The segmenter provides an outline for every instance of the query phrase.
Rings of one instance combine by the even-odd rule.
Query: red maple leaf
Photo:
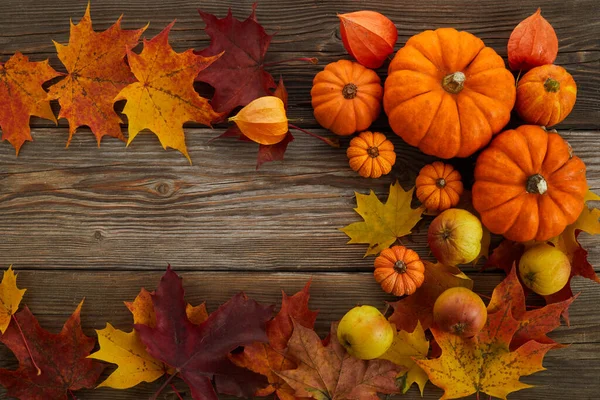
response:
[[[215,88],[215,94],[212,100],[212,107],[219,112],[229,113],[238,106],[244,106],[259,97],[270,94],[275,85],[273,77],[264,70],[264,58],[272,38],[257,21],[255,12],[257,4],[253,4],[250,16],[244,21],[240,21],[232,16],[230,8],[225,18],[219,19],[214,15],[198,10],[206,25],[205,30],[211,38],[210,47],[196,53],[206,57],[217,55],[224,51],[223,56],[209,67],[199,73],[196,80],[208,83]]]
[[[518,321],[518,327],[514,334],[510,346],[511,349],[515,349],[531,340],[546,344],[553,344],[557,347],[563,347],[545,335],[560,326],[560,319],[561,315],[570,305],[574,301],[576,297],[571,297],[563,301],[547,305],[538,309],[527,311],[526,308],[524,288],[520,282],[516,272],[516,267],[513,267],[507,277],[494,290],[488,308],[488,314],[494,313],[506,307],[510,307],[512,316]]]
[[[242,293],[235,296],[210,315],[206,321],[199,325],[193,324],[186,315],[186,305],[181,278],[169,267],[152,297],[156,318],[156,328],[136,323],[135,328],[150,355],[174,368],[177,374],[187,383],[195,400],[218,400],[210,380],[214,380],[218,393],[240,396],[252,396],[259,388],[267,385],[267,381],[263,376],[237,366],[229,358],[229,353],[241,346],[249,345],[255,342],[267,342],[266,323],[272,316],[272,307],[263,306],[248,298]]]
[[[257,396],[264,396],[274,393],[281,400],[288,400],[295,399],[294,391],[278,374],[279,372],[296,368],[295,360],[289,358],[285,351],[294,329],[293,320],[298,324],[310,329],[313,329],[317,314],[308,308],[310,280],[301,291],[290,297],[282,290],[282,303],[280,311],[274,319],[268,322],[266,327],[269,343],[255,343],[250,346],[245,347],[244,352],[232,356],[232,360],[238,365],[264,375],[268,378],[270,385],[256,393]]]
[[[6,387],[8,395],[22,399],[37,400],[66,400],[69,392],[85,388],[93,388],[104,368],[104,365],[87,357],[96,343],[96,339],[85,336],[81,330],[80,313],[83,302],[81,302],[75,311],[64,325],[62,331],[58,334],[52,334],[41,328],[37,320],[27,307],[15,315],[17,323],[12,323],[0,339],[15,355],[19,361],[19,368],[14,371],[0,368],[0,384]]]

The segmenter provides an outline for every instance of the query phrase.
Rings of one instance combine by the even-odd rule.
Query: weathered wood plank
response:
[[[194,304],[206,301],[209,311],[213,311],[231,296],[241,290],[262,303],[280,303],[280,288],[291,294],[301,289],[308,280],[312,277],[310,308],[320,310],[316,328],[321,335],[325,335],[331,322],[340,318],[348,309],[357,304],[371,304],[383,310],[385,301],[394,299],[381,291],[370,273],[280,273],[182,272],[187,300]],[[131,316],[122,302],[131,301],[142,287],[152,290],[156,288],[162,272],[45,271],[29,270],[17,270],[20,285],[28,288],[24,301],[39,319],[42,326],[51,331],[58,331],[80,300],[86,298],[82,313],[82,323],[86,334],[94,335],[93,329],[103,329],[106,321],[126,331],[132,328]],[[543,363],[549,370],[523,379],[540,387],[510,396],[513,399],[566,399],[576,389],[578,399],[593,399],[600,384],[600,353],[596,350],[600,344],[600,314],[592,311],[600,299],[600,292],[597,285],[583,279],[575,279],[574,290],[583,292],[570,309],[571,327],[563,326],[550,335],[558,342],[572,344],[567,348],[550,352]],[[111,399],[118,400],[147,398],[159,384],[145,385],[132,390],[122,391],[106,389],[78,392],[79,399]],[[471,274],[475,281],[475,292],[490,296],[493,287],[503,279],[503,275],[497,273]],[[4,347],[0,347],[0,367],[15,368],[14,359]],[[425,399],[439,398],[441,393],[431,385],[427,387]],[[419,399],[418,391],[412,390],[406,399]]]
[[[507,40],[513,28],[538,7],[542,7],[544,14],[553,24],[559,38],[560,50],[556,63],[565,67],[572,73],[578,84],[578,99],[574,111],[561,125],[563,128],[600,129],[600,41],[600,24],[596,21],[587,22],[583,30],[580,22],[589,20],[596,10],[596,0],[581,0],[575,6],[560,0],[532,1],[506,1],[501,4],[455,0],[441,4],[436,0],[426,0],[413,4],[409,2],[370,1],[367,8],[383,12],[395,22],[399,30],[399,38],[396,48],[400,48],[409,37],[423,30],[449,26],[475,33],[505,58]],[[316,66],[307,65],[275,66],[267,68],[275,76],[283,74],[290,92],[290,116],[311,127],[316,126],[310,106],[310,86],[314,75],[328,63],[347,56],[341,44],[336,14],[365,8],[366,4],[343,1],[317,1],[304,0],[289,2],[267,0],[259,2],[258,19],[271,32],[277,32],[265,61],[270,62],[296,57],[318,57],[321,63]],[[177,19],[171,38],[174,48],[179,51],[189,48],[201,49],[208,45],[208,38],[203,31],[203,23],[197,13],[198,7],[222,17],[230,5],[236,17],[244,18],[250,13],[252,1],[205,1],[181,0],[173,2],[152,2],[137,0],[125,3],[115,0],[103,0],[92,3],[92,16],[96,30],[105,29],[124,13],[123,27],[133,29],[151,22],[145,37],[152,37],[171,21]],[[0,54],[4,59],[19,50],[37,60],[50,58],[51,65],[59,70],[65,71],[56,56],[51,39],[63,43],[68,43],[69,20],[78,21],[84,12],[85,3],[78,0],[64,0],[59,6],[40,0],[32,0],[25,4],[19,0],[5,0],[0,3]],[[35,119],[33,123],[37,126],[49,126],[47,122]],[[385,67],[379,70],[384,77]],[[383,120],[377,126],[384,126]],[[66,126],[64,119],[60,125]]]
[[[194,165],[190,166],[184,156],[174,151],[164,152],[152,133],[140,135],[127,149],[118,140],[106,140],[99,149],[89,131],[76,135],[69,149],[64,149],[65,130],[36,129],[33,134],[36,142],[26,144],[17,159],[7,143],[0,145],[0,231],[5,233],[0,243],[0,265],[14,264],[20,268],[43,269],[162,269],[169,261],[179,270],[195,269],[214,270],[301,270],[362,271],[371,269],[372,258],[363,258],[366,245],[346,245],[347,237],[336,229],[361,219],[353,210],[355,206],[354,191],[366,193],[373,188],[384,200],[390,184],[397,179],[408,189],[413,185],[416,174],[425,163],[432,160],[393,136],[400,157],[390,176],[375,180],[361,178],[348,167],[344,150],[332,148],[304,134],[298,134],[283,163],[273,163],[255,171],[256,145],[230,139],[207,142],[217,133],[207,130],[188,129],[187,142]],[[588,163],[588,180],[592,189],[600,190],[600,162],[594,145],[598,132],[563,131],[576,153]],[[407,242],[424,256],[428,255],[425,226],[416,231]],[[592,263],[600,267],[600,245],[584,237]],[[458,163],[468,182],[473,160],[464,160]]]

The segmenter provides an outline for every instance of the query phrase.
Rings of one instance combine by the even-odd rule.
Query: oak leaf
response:
[[[248,298],[242,293],[235,296],[210,315],[206,321],[199,325],[193,324],[186,314],[186,306],[181,278],[169,268],[161,279],[158,289],[151,295],[156,317],[156,327],[136,323],[135,328],[150,355],[175,369],[176,373],[187,383],[195,400],[216,400],[217,396],[210,380],[214,380],[218,393],[240,396],[252,396],[257,390],[267,384],[267,380],[260,375],[235,365],[229,358],[230,352],[241,346],[249,345],[255,342],[268,342],[265,330],[266,322],[272,317],[272,307],[265,307]]]
[[[429,342],[426,338],[423,328],[418,321],[415,330],[411,333],[402,330],[398,331],[390,348],[380,358],[390,361],[403,367],[407,370],[402,376],[400,382],[402,382],[402,393],[406,393],[409,390],[413,383],[417,383],[422,397],[425,385],[428,380],[428,376],[422,368],[416,364],[415,359],[426,359],[429,349]]]
[[[99,145],[103,136],[107,135],[124,140],[120,125],[122,121],[113,109],[113,100],[122,89],[136,80],[125,62],[126,52],[136,46],[146,27],[136,30],[122,30],[120,26],[121,18],[106,31],[98,32],[93,31],[89,2],[84,16],[77,26],[71,22],[69,44],[65,46],[54,41],[59,58],[69,72],[64,79],[49,88],[49,99],[58,100],[61,106],[59,118],[66,118],[69,122],[69,144],[78,127],[85,125],[89,126]]]
[[[147,128],[156,134],[163,148],[171,147],[181,152],[191,161],[186,148],[182,123],[194,121],[208,126],[223,115],[214,111],[207,99],[203,98],[193,88],[194,77],[221,56],[205,57],[195,55],[191,49],[177,54],[168,43],[168,36],[174,22],[151,40],[144,40],[144,48],[139,55],[128,49],[127,53],[128,61],[137,81],[123,88],[113,101],[128,100],[122,112],[128,116],[129,129],[128,146],[142,129]]]
[[[280,376],[294,389],[296,397],[311,397],[318,400],[345,400],[349,399],[372,400],[379,400],[378,393],[387,394],[396,394],[401,392],[396,384],[396,376],[404,368],[389,361],[376,359],[370,361],[360,360],[349,355],[337,340],[336,324],[332,325],[331,335],[328,344],[324,345],[318,335],[312,330],[294,322],[294,329],[288,345],[288,354],[298,362],[298,368],[279,372]]]
[[[485,326],[474,338],[464,338],[432,328],[431,332],[442,350],[441,357],[430,360],[414,360],[428,375],[432,383],[444,390],[444,394],[441,399],[455,399],[482,392],[494,397],[506,399],[507,394],[533,386],[519,381],[520,377],[543,370],[542,361],[545,354],[553,345],[529,341],[513,352],[508,348],[520,324],[511,316],[511,307],[505,303],[503,308],[489,315]]]
[[[357,206],[354,210],[363,218],[365,222],[356,222],[339,229],[350,237],[349,243],[367,243],[369,246],[365,255],[376,255],[384,249],[390,247],[395,241],[404,236],[410,234],[412,229],[421,218],[424,210],[422,206],[416,209],[411,208],[411,202],[414,188],[407,192],[403,190],[400,184],[397,182],[391,185],[388,198],[385,204],[380,201],[372,190],[368,196],[356,192]]]
[[[214,15],[198,10],[201,17],[206,24],[205,31],[211,37],[210,47],[196,53],[206,57],[215,56],[224,52],[223,56],[198,74],[196,80],[208,83],[215,88],[215,94],[212,100],[212,105],[216,111],[228,114],[238,106],[244,106],[259,97],[271,94],[271,90],[276,86],[273,77],[264,70],[264,59],[272,38],[256,20],[256,4],[254,4],[250,15],[244,22],[234,18],[230,10],[225,18],[219,19]]]
[[[74,391],[84,388],[93,388],[104,368],[102,364],[86,358],[95,345],[95,339],[85,336],[81,329],[80,316],[82,301],[63,327],[59,334],[52,334],[41,328],[37,320],[27,306],[14,316],[18,324],[12,323],[0,339],[15,355],[19,362],[19,368],[15,370],[0,369],[0,384],[6,387],[8,395],[22,399],[40,400],[42,399],[67,400],[68,392]],[[38,375],[37,365],[42,373]]]
[[[418,321],[422,326],[426,331],[432,325],[433,315],[433,306],[437,298],[447,289],[460,286],[472,289],[473,285],[473,281],[461,273],[460,269],[454,266],[447,266],[439,263],[435,264],[428,261],[423,261],[425,267],[423,284],[411,295],[403,298],[395,302],[389,303],[394,310],[393,314],[389,317],[390,322],[396,325],[396,329],[412,332],[416,329]]]
[[[0,336],[5,332],[9,325],[12,317],[17,311],[20,303],[27,289],[19,289],[16,285],[16,278],[17,276],[12,269],[12,266],[9,266],[8,270],[4,271],[2,280],[0,283]]]
[[[6,63],[0,65],[0,126],[2,130],[2,139],[10,142],[18,154],[21,147],[25,141],[32,141],[29,123],[31,116],[37,116],[52,121],[56,124],[56,119],[51,109],[46,93],[42,87],[42,83],[61,75],[48,65],[48,60],[40,62],[30,62],[27,57],[17,51]]]
[[[152,382],[165,374],[173,374],[173,370],[163,363],[149,355],[135,330],[128,333],[115,328],[108,322],[106,328],[97,331],[100,349],[88,357],[102,361],[117,364],[118,368],[104,381],[97,387],[109,387],[119,389],[127,389],[135,386],[142,382]],[[134,302],[124,302],[132,313],[135,324],[144,324],[152,327],[156,327],[156,317],[151,298],[151,293],[142,288]],[[191,322],[198,325],[209,317],[203,302],[201,305],[193,307],[188,303],[186,307],[186,315]]]
[[[560,321],[561,315],[570,305],[575,300],[575,296],[557,303],[547,305],[541,308],[528,311],[526,310],[525,293],[516,272],[516,267],[513,267],[508,275],[494,290],[489,304],[487,308],[489,314],[502,311],[505,307],[509,307],[512,315],[517,321],[518,325],[510,344],[510,349],[515,349],[531,340],[546,344],[552,344],[555,348],[564,347],[548,337],[547,334],[560,326]]]
[[[282,290],[282,302],[280,311],[273,320],[267,322],[266,329],[269,343],[256,343],[245,347],[243,352],[230,357],[237,365],[266,376],[269,382],[269,386],[256,392],[256,396],[266,396],[273,393],[281,400],[295,399],[294,391],[277,373],[286,370],[296,368],[296,362],[285,352],[289,340],[293,332],[293,321],[307,328],[312,329],[316,320],[317,312],[312,311],[308,308],[310,280],[301,291],[290,297]]]

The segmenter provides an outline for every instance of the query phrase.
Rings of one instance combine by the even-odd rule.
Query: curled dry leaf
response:
[[[355,12],[337,15],[340,20],[340,31],[344,46],[350,55],[354,57],[358,62],[366,67],[374,69],[381,67],[385,60],[393,51],[398,35],[397,30],[393,22],[382,14],[372,11],[359,11]]]
[[[68,144],[79,126],[88,125],[99,143],[104,135],[124,140],[120,125],[122,121],[113,109],[113,99],[128,84],[135,82],[135,78],[124,59],[128,50],[136,46],[141,35],[146,28],[135,30],[122,30],[120,26],[121,18],[105,32],[95,32],[92,27],[89,2],[85,14],[77,26],[71,22],[69,44],[65,46],[54,41],[59,58],[69,72],[64,79],[49,88],[49,99],[58,100],[61,107],[59,118],[66,118],[69,122],[69,135]]]
[[[48,65],[48,60],[40,62],[30,62],[27,56],[17,52],[5,63],[0,65],[0,126],[2,130],[2,140],[7,140],[16,150],[17,156],[21,147],[25,141],[32,141],[29,123],[31,116],[37,116],[56,123],[56,119],[51,109],[46,93],[42,87],[42,83],[61,75]]]
[[[3,274],[3,278],[0,284],[0,336],[5,332],[9,325],[12,317],[17,311],[26,289],[19,289],[16,285],[16,275],[13,271],[11,265]]]
[[[541,9],[539,8],[535,13],[518,24],[511,34],[508,43],[508,59],[509,65],[512,70],[528,70],[537,66],[551,64],[555,61],[558,51],[558,39],[552,26],[541,14]]]
[[[279,97],[273,96],[263,96],[251,102],[239,111],[237,115],[229,118],[229,120],[235,122],[237,126],[244,135],[251,140],[263,145],[272,145],[281,142],[286,136],[288,132],[288,120],[286,114],[284,103]]]

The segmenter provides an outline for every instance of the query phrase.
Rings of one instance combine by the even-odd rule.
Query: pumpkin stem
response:
[[[367,154],[372,158],[376,158],[379,156],[379,152],[377,147],[373,146],[374,147],[369,147],[367,150]]]
[[[526,185],[526,189],[528,193],[544,195],[547,192],[548,188],[547,182],[543,176],[539,174],[531,175],[527,180]]]
[[[394,265],[393,269],[394,267],[395,272],[400,273],[405,273],[407,270],[407,266],[405,262],[401,260],[398,260]]]
[[[352,83],[349,83],[344,86],[342,93],[345,99],[352,99],[356,97],[358,89],[356,85]]]
[[[444,178],[440,178],[436,180],[436,185],[439,189],[443,189],[446,185],[447,184]]]
[[[463,72],[457,71],[457,72],[449,74],[444,77],[442,81],[442,87],[448,92],[452,94],[456,94],[460,92],[464,88],[464,84],[466,77]]]
[[[550,77],[545,81],[544,86],[545,90],[548,92],[557,93],[560,89],[560,83],[556,80]]]

